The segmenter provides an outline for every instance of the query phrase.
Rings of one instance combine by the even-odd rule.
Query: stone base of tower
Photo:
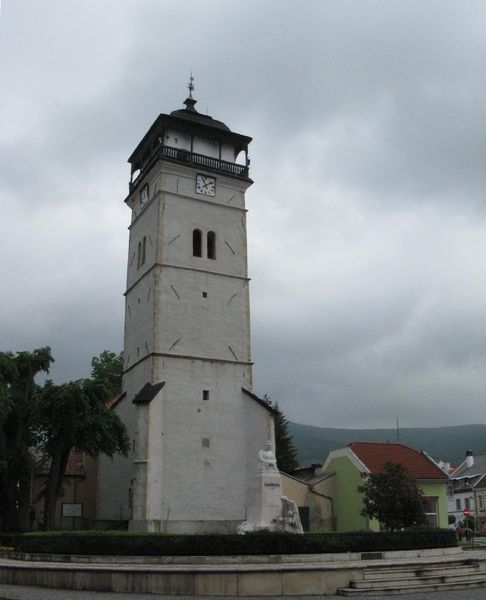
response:
[[[191,534],[234,534],[241,522],[240,520],[236,521],[179,521],[169,522],[158,520],[129,520],[129,530],[134,531],[160,533],[167,533],[184,535]]]
[[[97,503],[97,518],[101,520],[127,520],[131,531],[179,533],[235,533],[237,526],[248,518],[248,509],[255,487],[254,474],[258,466],[258,453],[267,440],[274,440],[273,413],[266,404],[241,385],[245,380],[245,372],[249,367],[245,364],[165,357],[145,363],[159,372],[156,383],[147,383],[147,374],[141,364],[126,375],[125,395],[114,408],[127,425],[132,445],[128,457],[100,457],[98,472]],[[209,399],[203,397],[203,390],[209,390]]]

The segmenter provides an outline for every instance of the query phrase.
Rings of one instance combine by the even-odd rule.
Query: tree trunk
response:
[[[55,528],[56,504],[66,467],[70,450],[70,448],[66,449],[59,449],[52,457],[47,482],[44,509],[44,529],[51,530]]]
[[[6,466],[5,479],[4,505],[5,513],[5,530],[9,532],[16,532],[20,531],[19,517],[18,512],[18,490],[22,483],[19,479],[19,474],[21,471],[21,459],[19,459],[21,452],[21,448],[17,433],[12,434],[10,430],[2,436],[2,443]]]
[[[9,476],[6,477],[5,510],[5,530],[9,532],[19,532],[19,525],[16,501],[16,492],[17,480]]]

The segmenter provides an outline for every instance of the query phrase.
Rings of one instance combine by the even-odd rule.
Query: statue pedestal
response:
[[[281,478],[271,446],[271,442],[267,442],[265,449],[259,452],[259,459],[261,464],[256,474],[256,480],[253,489],[253,494],[249,501],[247,513],[247,520],[237,527],[237,533],[242,534],[253,531],[263,530],[298,533],[303,533],[302,527],[296,503],[282,495],[282,487]]]
[[[276,531],[278,528],[278,520],[282,512],[282,504],[281,500],[282,494],[281,479],[280,474],[277,469],[261,467],[256,474],[256,479],[254,489],[254,494],[251,500],[251,504],[248,509],[248,519],[238,527],[238,532],[243,533],[265,529]]]

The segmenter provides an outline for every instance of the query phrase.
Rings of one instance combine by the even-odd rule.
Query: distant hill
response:
[[[486,425],[460,425],[455,426],[432,428],[408,428],[400,429],[400,442],[419,450],[423,450],[435,460],[442,460],[456,464],[463,462],[466,450],[472,450],[475,454],[486,453]],[[300,463],[307,466],[313,463],[323,463],[330,450],[341,448],[353,441],[397,442],[397,433],[395,429],[342,429],[319,427],[289,422],[289,431],[293,437],[294,443],[298,450],[298,458]]]

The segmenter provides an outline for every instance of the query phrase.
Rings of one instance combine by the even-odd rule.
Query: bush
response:
[[[109,532],[67,532],[18,535],[15,540],[15,548],[16,552],[59,554],[133,556],[198,556],[308,554],[351,552],[372,552],[447,547],[457,546],[455,532],[447,530],[413,529],[402,532],[387,532],[375,533],[371,532],[294,534],[260,533],[241,535],[170,535]]]

